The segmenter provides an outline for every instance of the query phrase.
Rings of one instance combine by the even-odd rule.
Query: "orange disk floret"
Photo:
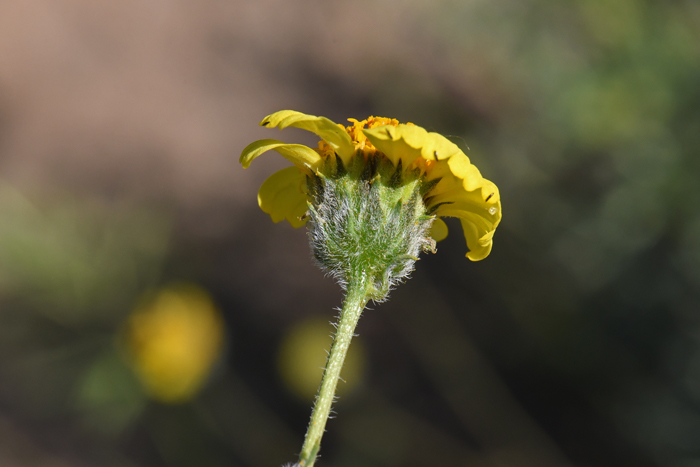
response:
[[[350,136],[356,151],[361,149],[366,157],[369,154],[378,151],[367,138],[362,130],[365,129],[370,129],[382,126],[389,125],[396,127],[400,124],[398,120],[389,118],[371,116],[364,120],[360,121],[353,118],[347,118],[353,124],[346,127],[338,123],[338,127],[342,128]],[[326,158],[334,154],[333,147],[324,140],[321,140],[318,145],[314,150],[323,157]],[[411,122],[406,125],[413,125]]]
[[[356,150],[362,150],[366,157],[369,153],[377,151],[370,141],[368,141],[362,130],[365,129],[370,129],[381,126],[387,125],[391,125],[395,127],[399,125],[399,121],[395,119],[371,116],[364,120],[359,121],[353,118],[348,119],[352,124],[351,126],[345,127],[345,131],[349,134],[354,144]]]

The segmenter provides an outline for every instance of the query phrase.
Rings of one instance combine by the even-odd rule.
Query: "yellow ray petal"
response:
[[[448,227],[443,220],[438,218],[433,221],[430,232],[430,236],[434,241],[438,242],[443,240],[447,237],[448,233]]]
[[[432,132],[429,132],[426,137],[422,147],[422,157],[427,160],[445,160],[460,155],[465,158],[467,163],[469,160],[460,149],[459,147],[440,134]]]
[[[448,216],[461,217],[454,213],[467,212],[476,215],[474,222],[478,222],[479,217],[483,219],[482,228],[488,231],[494,229],[500,221],[501,216],[500,197],[498,189],[495,184],[483,178],[475,167],[465,161],[466,158],[456,156],[439,164],[444,167],[438,168],[443,174],[437,186],[428,193],[427,203],[428,207],[438,206],[436,214],[440,216]]]
[[[496,228],[500,222],[501,218],[500,202],[494,204],[487,208],[475,203],[470,199],[464,199],[450,204],[441,205],[437,211],[437,216],[456,217],[460,219],[469,251],[466,256],[473,261],[477,261],[485,258],[490,253],[492,242],[492,238]]]
[[[455,209],[468,211],[484,217],[488,219],[492,222],[496,219],[500,219],[501,214],[500,203],[500,199],[497,188],[490,182],[479,189],[470,192],[459,188],[444,192],[438,196],[433,198],[429,198],[428,205],[430,207],[438,205],[437,214],[442,216],[445,210]]]
[[[283,129],[290,126],[303,129],[314,133],[327,142],[341,158],[346,165],[348,164],[355,151],[351,138],[343,128],[326,117],[321,117],[304,114],[300,112],[288,110],[283,110],[265,117],[259,125],[267,127],[276,127]]]
[[[310,170],[314,172],[322,161],[321,157],[317,152],[306,146],[297,144],[287,144],[277,140],[271,139],[262,139],[254,142],[250,144],[243,150],[239,160],[244,168],[248,168],[251,162],[260,155],[270,150],[274,150],[280,154],[298,167]]]
[[[492,239],[494,230],[492,230],[486,234],[478,238],[479,233],[474,224],[465,219],[460,219],[469,251],[465,256],[472,261],[479,261],[485,259],[490,254],[493,244]]]
[[[270,215],[272,220],[276,223],[285,219],[295,228],[301,227],[307,221],[300,219],[307,210],[306,175],[295,167],[289,167],[272,174],[262,185],[258,194],[258,203],[262,210]]]
[[[404,168],[416,159],[421,156],[421,152],[422,146],[427,136],[427,132],[423,128],[412,125],[399,125],[395,127],[391,125],[384,125],[384,126],[363,130],[363,132],[372,145],[387,156],[395,167],[400,159]]]
[[[453,217],[466,218],[484,232],[480,236],[489,231],[495,230],[495,228],[500,221],[500,216],[492,216],[490,215],[482,209],[478,208],[475,209],[474,206],[463,202],[463,203],[446,204],[439,207],[436,214],[441,217]]]
[[[389,125],[378,127],[373,129],[363,130],[366,136],[375,147],[386,155],[395,166],[400,159],[404,168],[420,157],[430,161],[447,160],[458,154],[466,158],[458,147],[441,135],[428,131],[418,126],[401,124],[396,127]],[[467,157],[466,162],[470,162]]]
[[[470,163],[468,158],[461,152],[445,160],[440,161],[431,166],[427,174],[427,179],[430,180],[440,179],[440,182],[430,191],[430,196],[436,198],[440,197],[443,193],[447,193],[453,190],[470,191],[474,191],[482,187],[486,181],[485,181],[476,167]]]

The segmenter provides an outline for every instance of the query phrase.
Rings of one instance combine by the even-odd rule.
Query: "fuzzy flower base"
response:
[[[425,250],[434,251],[435,242],[429,237],[430,228],[435,217],[428,214],[422,198],[432,184],[422,182],[419,170],[404,171],[400,164],[395,168],[387,158],[371,157],[366,159],[360,154],[351,159],[349,167],[345,167],[340,159],[325,165],[322,171],[307,178],[310,201],[308,205],[310,220],[309,236],[312,250],[317,261],[345,287],[348,281],[366,276],[372,283],[369,298],[375,301],[384,300],[393,286],[409,275],[420,252]]]

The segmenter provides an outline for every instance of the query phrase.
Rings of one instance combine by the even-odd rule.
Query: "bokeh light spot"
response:
[[[156,295],[146,299],[137,307],[128,320],[125,342],[134,369],[148,394],[155,399],[167,403],[185,402],[195,396],[206,380],[223,347],[224,339],[223,318],[206,291],[194,285],[184,284],[161,289]]]
[[[290,328],[281,343],[278,356],[278,366],[280,374],[286,387],[299,398],[311,401],[315,395],[319,385],[332,339],[333,327],[330,323],[322,319],[314,318],[302,322]],[[361,338],[355,337],[350,346],[341,374],[342,379],[339,383],[337,392],[340,396],[348,394],[362,382],[366,359],[364,346]]]

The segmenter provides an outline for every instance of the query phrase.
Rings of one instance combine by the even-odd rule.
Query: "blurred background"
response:
[[[314,136],[292,128],[280,133],[256,125],[267,114],[286,108],[339,121],[377,115],[409,121],[449,136],[500,189],[505,213],[490,258],[472,264],[456,223],[436,255],[423,256],[412,279],[394,291],[389,302],[370,307],[360,322],[333,419],[323,442],[319,466],[646,466],[700,467],[700,23],[699,1],[604,0],[316,1],[0,0],[0,466],[83,467],[277,466],[297,459],[341,293],[340,288],[313,265],[304,230],[273,222],[257,207],[256,192],[265,177],[288,163],[271,153],[243,171],[237,161],[243,147],[259,137],[316,145]]]

